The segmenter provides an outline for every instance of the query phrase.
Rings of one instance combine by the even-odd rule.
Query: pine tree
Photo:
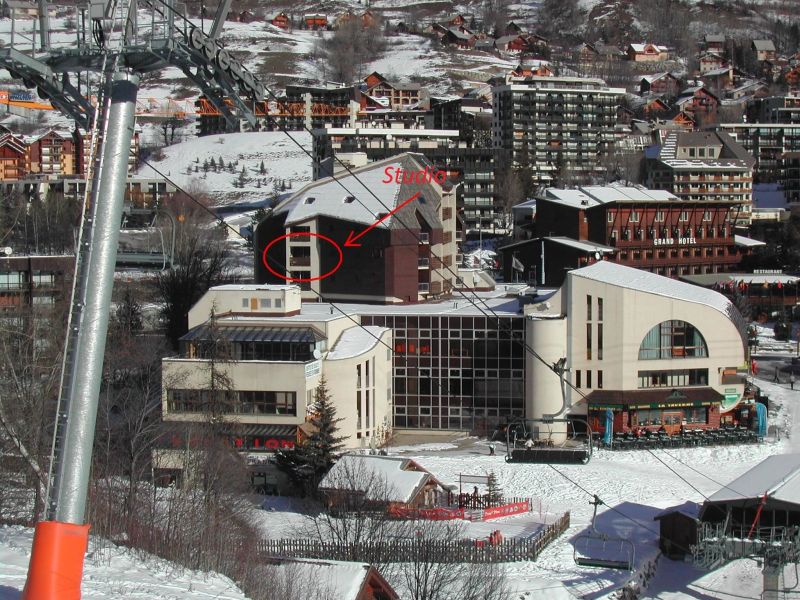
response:
[[[212,157],[209,164],[211,168],[212,168],[216,171],[217,164],[214,158]]]
[[[490,506],[496,506],[502,503],[503,499],[502,489],[499,486],[495,473],[493,471],[489,473],[487,483],[487,504]]]
[[[315,494],[319,482],[336,461],[336,455],[343,449],[345,437],[337,436],[338,424],[344,419],[336,418],[336,408],[330,397],[325,378],[322,377],[316,389],[315,415],[309,420],[313,427],[313,432],[304,442],[297,444],[292,451],[277,451],[275,464],[295,482],[304,486],[307,492]]]
[[[264,161],[262,160],[260,164],[259,172],[261,175],[265,175],[266,174],[266,170]]]

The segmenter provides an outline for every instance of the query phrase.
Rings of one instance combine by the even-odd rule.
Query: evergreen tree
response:
[[[214,169],[216,172],[217,165],[215,159],[212,157],[210,160],[210,167]]]
[[[295,446],[294,450],[276,452],[276,465],[295,482],[303,486],[308,493],[315,494],[319,482],[336,461],[336,456],[344,446],[343,441],[347,438],[338,436],[338,423],[343,420],[336,417],[336,408],[329,394],[325,378],[322,377],[316,389],[316,401],[314,407],[314,416],[310,418],[313,431],[307,439]]]
[[[122,331],[128,335],[134,335],[140,333],[143,329],[142,308],[140,304],[132,294],[130,289],[127,287],[122,302],[117,306],[114,315],[114,324]]]
[[[265,175],[266,174],[266,170],[264,161],[262,160],[260,164],[259,171],[259,172],[261,175]]]
[[[488,474],[487,489],[487,501],[488,506],[495,506],[501,504],[503,500],[503,495],[496,476],[493,471]]]

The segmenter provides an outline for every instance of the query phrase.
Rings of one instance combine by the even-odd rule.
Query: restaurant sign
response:
[[[731,410],[736,407],[739,403],[741,396],[737,391],[736,388],[726,388],[723,401],[721,403],[721,412],[726,412]]]

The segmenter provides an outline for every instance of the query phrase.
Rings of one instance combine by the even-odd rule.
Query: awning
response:
[[[314,343],[325,338],[310,327],[260,327],[226,326],[218,325],[213,332],[211,327],[205,324],[192,329],[179,340],[184,341],[209,341],[215,338],[230,342],[269,342]]]
[[[586,397],[587,405],[590,410],[599,410],[608,409],[617,410],[624,409],[628,410],[645,409],[698,407],[722,404],[724,396],[712,388],[706,387],[699,387],[695,388],[664,388],[641,390],[595,390]]]
[[[230,428],[225,431],[225,435],[230,435],[240,437],[247,437],[251,436],[255,437],[296,439],[297,425],[257,424],[232,424]]]

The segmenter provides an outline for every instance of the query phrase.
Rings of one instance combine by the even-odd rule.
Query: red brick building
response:
[[[560,285],[565,273],[557,272],[589,264],[599,258],[670,277],[734,271],[749,247],[736,242],[733,225],[741,205],[735,202],[683,200],[665,191],[616,186],[586,186],[568,191],[549,187],[536,201],[536,234],[541,238],[560,236],[569,240],[594,244],[579,256],[577,264],[565,264],[556,269],[551,262],[563,260],[563,251],[554,252],[541,258],[539,239],[515,244],[514,254],[526,273],[544,270],[548,278],[546,285]],[[615,252],[606,252],[611,247]]]

